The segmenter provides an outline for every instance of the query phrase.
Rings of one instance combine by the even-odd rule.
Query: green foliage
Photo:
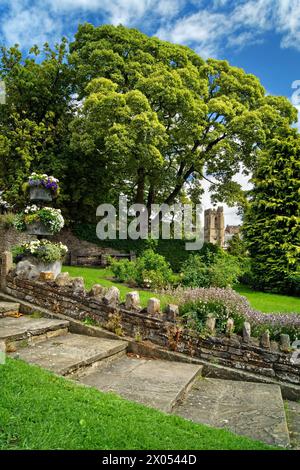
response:
[[[36,258],[42,262],[47,263],[51,263],[56,261],[63,260],[68,250],[66,246],[61,243],[54,243],[47,240],[35,240],[28,243],[13,247],[12,251],[14,260],[19,262],[22,258],[31,257]]]
[[[50,171],[63,181],[63,194],[59,200],[59,204],[67,199],[66,189],[68,182],[66,175],[68,169],[69,149],[69,133],[68,126],[72,116],[71,78],[72,73],[66,60],[67,42],[63,40],[53,50],[46,44],[41,52],[36,46],[31,50],[28,56],[23,56],[20,50],[15,46],[8,49],[2,48],[0,52],[0,79],[5,81],[7,92],[7,104],[0,107],[0,186],[4,191],[6,199],[18,210],[25,205],[26,196],[22,194],[22,186],[33,170],[42,173]]]
[[[228,241],[227,252],[230,254],[239,258],[245,258],[247,255],[247,247],[245,242],[242,237],[238,234],[234,234],[232,238]]]
[[[113,273],[116,280],[120,282],[128,282],[130,283],[134,281],[136,277],[136,266],[135,262],[127,260],[128,259],[118,261],[111,259],[113,260],[108,260],[111,269]]]
[[[270,144],[267,150],[262,153],[253,178],[254,189],[250,192],[250,200],[245,214],[244,229],[244,235],[247,246],[252,259],[252,267],[255,285],[264,290],[293,293],[299,292],[300,252],[300,139],[296,131],[289,131],[283,140],[274,139]]]
[[[8,214],[0,214],[0,227],[6,229],[8,229],[14,226],[15,220],[15,214],[11,213],[6,213]]]
[[[225,333],[227,320],[231,317],[234,321],[235,325],[235,330],[241,333],[245,319],[243,315],[239,312],[238,307],[229,306],[217,299],[208,301],[199,300],[186,303],[180,306],[180,313],[186,322],[188,327],[203,334],[206,332],[206,320],[211,316],[216,318],[216,331],[219,333]]]
[[[164,257],[155,252],[151,249],[147,249],[143,253],[136,261],[120,260],[122,261],[113,261],[111,265],[112,270],[116,279],[122,282],[130,282],[134,281],[138,286],[143,286],[147,287],[160,288],[164,287],[171,283],[174,279],[173,273],[168,262],[166,261]]]
[[[165,257],[174,272],[179,272],[182,264],[190,256],[190,252],[185,249],[186,240],[173,240],[175,239],[167,240],[162,239],[154,240],[145,240],[141,239],[137,240],[133,240],[129,239],[125,240],[98,240],[96,233],[96,226],[93,224],[86,224],[82,223],[74,226],[73,229],[74,234],[79,238],[96,244],[102,247],[107,247],[129,253],[131,251],[135,252],[139,256],[148,248],[150,247],[159,254]]]
[[[182,285],[190,287],[228,287],[238,282],[238,279],[242,272],[240,263],[238,259],[226,253],[225,251],[214,245],[209,244],[205,244],[201,250],[199,255],[191,255],[182,267]]]
[[[95,208],[104,198],[106,203],[115,201],[120,193],[126,194],[130,202],[145,203],[148,207],[152,203],[173,203],[179,200],[189,181],[191,197],[195,190],[200,196],[204,170],[215,178],[216,183],[213,187],[214,199],[226,201],[230,204],[243,199],[240,186],[232,181],[233,175],[239,171],[241,162],[250,171],[255,165],[257,153],[272,137],[298,119],[296,111],[286,98],[268,96],[257,78],[223,61],[212,59],[205,61],[189,48],[169,43],[122,26],[106,26],[95,27],[90,24],[80,25],[75,40],[70,47],[71,52],[70,59],[76,78],[76,89],[81,99],[85,98],[84,105],[72,123],[72,152],[76,152],[76,159],[70,162],[70,171],[77,176],[73,186],[73,193],[81,218],[86,220],[89,214],[94,215]]]

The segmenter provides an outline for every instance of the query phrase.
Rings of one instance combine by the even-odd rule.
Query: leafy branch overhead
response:
[[[260,153],[274,136],[279,139],[296,119],[297,113],[288,100],[282,97],[268,96],[257,78],[223,61],[211,59],[205,61],[189,48],[169,43],[122,26],[94,26],[86,24],[80,26],[69,49],[65,39],[52,50],[47,44],[42,51],[33,46],[28,57],[23,57],[18,47],[1,50],[0,79],[6,80],[7,106],[0,106],[0,185],[8,201],[22,205],[21,186],[32,171],[53,173],[63,182],[57,203],[71,220],[94,221],[96,207],[103,202],[116,202],[120,193],[126,194],[130,202],[157,203],[173,203],[187,197],[198,200],[202,193],[201,186],[205,179],[212,181],[211,190],[215,201],[221,200],[230,204],[244,200],[241,188],[232,179],[242,166],[248,172],[256,168]]]

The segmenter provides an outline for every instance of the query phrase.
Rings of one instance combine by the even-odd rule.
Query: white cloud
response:
[[[1,16],[0,33],[6,43],[20,42],[22,46],[26,47],[35,42],[40,43],[46,40],[57,40],[69,26],[85,19],[89,19],[91,14],[97,19],[110,23],[137,27],[147,31],[156,28],[156,35],[167,40],[192,46],[198,52],[204,56],[224,55],[226,48],[242,48],[262,40],[266,32],[273,31],[281,35],[281,44],[283,48],[292,47],[300,50],[300,0],[215,0],[208,2],[201,0],[9,0],[1,0],[0,7],[5,5],[9,12]],[[192,8],[191,13],[187,14],[189,4]]]
[[[226,0],[215,0],[210,8],[200,9],[195,13],[178,18],[175,22],[170,22],[160,27],[157,32],[158,36],[177,43],[184,43],[196,48],[199,52],[204,51],[203,55],[207,55],[207,51],[217,54],[229,47],[243,47],[262,41],[264,33],[273,31],[281,35],[281,48],[292,47],[300,50],[300,0],[240,0],[236,1]]]
[[[48,41],[52,42],[60,39],[63,34],[63,26],[60,18],[54,18],[45,10],[41,8],[30,7],[28,3],[20,0],[13,0],[15,1],[9,2],[10,8],[9,12],[2,17],[1,33],[6,43],[10,45],[17,43],[26,48],[30,47],[34,44],[42,44]]]

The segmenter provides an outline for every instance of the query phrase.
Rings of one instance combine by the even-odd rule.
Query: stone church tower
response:
[[[218,246],[224,247],[224,238],[225,234],[224,227],[225,229],[223,207],[219,207],[216,209],[209,209],[205,210],[204,217],[205,220],[204,225],[204,242],[215,244],[220,245]]]

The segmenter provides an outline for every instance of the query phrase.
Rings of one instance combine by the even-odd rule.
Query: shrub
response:
[[[130,282],[135,280],[136,278],[136,269],[135,262],[127,260],[128,259],[118,261],[110,258],[109,262],[110,266],[115,278],[120,282]]]
[[[168,262],[166,261],[164,257],[155,252],[151,249],[147,249],[140,258],[133,262],[126,260],[116,261],[112,261],[111,268],[116,279],[122,282],[130,282],[134,281],[137,285],[156,288],[161,288],[169,284],[171,284],[174,279],[173,273]]]
[[[239,261],[234,257],[225,253],[212,253],[208,251],[202,255],[191,255],[189,259],[183,264],[183,276],[182,281],[183,285],[191,287],[227,287],[237,283],[239,277],[242,272]]]
[[[210,314],[217,318],[217,327],[220,332],[225,331],[225,326],[227,318],[233,318],[235,323],[235,331],[241,334],[244,321],[248,321],[252,327],[252,332],[253,336],[258,336],[265,330],[269,329],[271,339],[275,340],[279,340],[281,334],[289,334],[292,340],[300,339],[300,315],[291,313],[287,314],[266,314],[252,309],[248,301],[245,297],[241,296],[231,289],[210,288],[206,289],[205,288],[187,289],[180,287],[176,289],[165,289],[162,293],[174,299],[174,302],[178,304],[183,318],[189,326],[194,325],[195,330],[200,331],[204,324],[204,321]]]
[[[50,263],[61,260],[63,259],[68,251],[67,247],[61,243],[53,243],[47,240],[34,240],[29,243],[21,244],[23,245],[13,247],[12,251],[13,255],[14,261],[19,261],[26,257],[32,257],[36,258],[42,262],[46,263]]]

